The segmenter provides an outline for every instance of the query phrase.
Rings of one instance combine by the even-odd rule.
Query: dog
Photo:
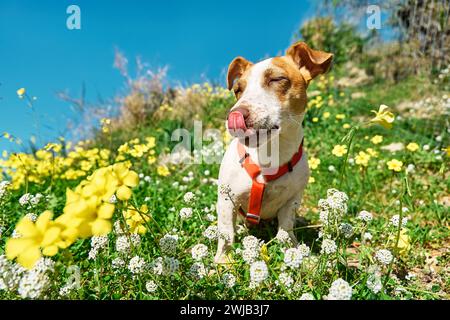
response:
[[[333,54],[311,49],[305,42],[297,42],[288,48],[285,55],[264,60],[255,64],[242,57],[236,57],[229,65],[227,76],[228,89],[233,91],[237,101],[228,114],[227,123],[228,130],[234,138],[225,152],[220,168],[218,182],[219,188],[217,205],[219,238],[217,251],[214,259],[216,263],[229,263],[227,251],[234,242],[236,223],[239,216],[251,224],[258,224],[260,220],[278,218],[278,230],[286,231],[293,245],[297,245],[297,240],[293,230],[297,211],[310,175],[306,152],[303,151],[303,130],[302,123],[306,110],[307,98],[306,91],[311,80],[319,75],[327,72],[332,64]]]

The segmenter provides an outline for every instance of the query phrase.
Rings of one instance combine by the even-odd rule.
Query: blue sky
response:
[[[139,55],[154,68],[167,65],[169,81],[178,81],[187,84],[204,79],[224,82],[224,72],[229,62],[238,54],[254,60],[282,53],[289,45],[302,20],[315,15],[309,1],[290,0],[266,1],[183,1],[179,0],[153,1],[128,0],[124,1],[79,0],[75,1],[49,0],[32,1],[16,0],[1,0],[0,8],[0,132],[9,132],[25,141],[32,135],[40,134],[38,138],[42,142],[55,138],[65,129],[67,120],[72,114],[67,103],[56,98],[55,91],[67,89],[74,95],[78,95],[83,80],[86,84],[88,100],[94,101],[98,95],[110,99],[123,88],[123,81],[118,72],[112,67],[115,47],[123,51],[131,62]],[[40,130],[36,130],[34,116],[23,100],[17,99],[16,90],[24,86],[30,95],[37,97],[35,107],[39,116]],[[70,30],[66,28],[67,6],[76,3],[81,9],[81,30]],[[1,138],[0,150],[13,148],[10,143]]]

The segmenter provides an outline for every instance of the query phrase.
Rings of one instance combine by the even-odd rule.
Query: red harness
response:
[[[259,182],[255,179],[261,174],[262,170],[257,164],[252,161],[244,146],[238,141],[238,152],[240,159],[241,166],[245,169],[252,180],[252,186],[251,188],[247,213],[240,206],[239,212],[250,224],[258,224],[261,218],[260,216],[263,197],[266,184],[281,177],[288,172],[292,172],[296,164],[301,160],[303,152],[303,139],[298,150],[287,163],[279,167],[275,174],[262,174],[265,182]]]

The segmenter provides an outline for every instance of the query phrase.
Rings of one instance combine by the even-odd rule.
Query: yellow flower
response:
[[[336,119],[341,120],[345,118],[347,116],[344,114],[337,114],[336,117]]]
[[[389,161],[388,160],[387,165],[389,170],[392,170],[396,172],[400,172],[402,168],[403,164],[403,162],[395,159],[393,159]]]
[[[147,160],[148,164],[152,165],[153,164],[156,162],[156,157],[152,156],[149,156]]]
[[[123,215],[129,228],[131,233],[145,234],[147,230],[145,226],[145,224],[150,218],[148,215],[148,208],[146,205],[142,205],[139,211],[133,209],[129,209],[123,212]]]
[[[311,120],[316,123],[317,122],[319,121],[318,117],[315,117]]]
[[[267,263],[270,261],[270,257],[268,253],[267,245],[265,244],[261,246],[261,250],[260,251],[262,259]]]
[[[315,182],[315,178],[311,176],[310,175],[308,182],[309,183],[314,183]]]
[[[311,157],[308,161],[309,167],[313,170],[317,169],[321,161],[320,160],[320,159],[313,157]]]
[[[365,151],[360,151],[356,157],[355,158],[355,163],[361,166],[363,166],[367,167],[370,159],[370,155],[364,152]]]
[[[400,229],[400,234],[397,247],[398,251],[400,255],[404,255],[408,253],[411,248],[409,235],[406,233],[409,231],[405,228]],[[390,237],[390,241],[391,241],[395,242],[396,240],[397,233],[395,233]]]
[[[332,154],[338,157],[341,157],[347,153],[347,146],[343,145],[335,145],[332,151]]]
[[[347,123],[343,125],[344,130],[345,129],[349,129],[351,127],[350,124]]]
[[[326,119],[330,117],[330,112],[324,112],[323,114],[323,118]]]
[[[54,152],[59,153],[62,149],[62,148],[61,144],[51,143],[49,143],[43,148],[47,151],[53,150]]]
[[[148,137],[144,139],[147,141],[147,147],[150,148],[150,149],[155,147],[156,145],[156,141],[155,137]]]
[[[411,142],[413,143],[409,143],[406,147],[409,151],[414,152],[418,150],[419,149],[419,145],[417,143]]]
[[[157,167],[157,174],[164,177],[170,175],[170,172],[166,165],[161,165]]]
[[[388,129],[392,128],[392,123],[394,122],[395,118],[394,114],[388,110],[389,107],[385,105],[380,105],[379,109],[378,111],[372,110],[373,113],[375,113],[375,117],[369,121],[371,122],[379,124],[385,128]]]
[[[450,146],[448,146],[448,147],[443,150],[446,152],[446,153],[449,158],[450,156]]]
[[[367,148],[366,151],[371,157],[376,157],[378,156],[378,152],[374,150],[371,148]]]
[[[124,163],[118,163],[113,165],[113,170],[115,174],[119,181],[117,190],[116,195],[119,200],[128,200],[131,196],[131,187],[137,186],[139,182],[139,178],[137,173],[129,169],[129,167]]]
[[[58,251],[58,246],[57,244],[60,240],[61,228],[54,223],[51,219],[53,214],[49,211],[44,211],[38,218],[34,224],[28,217],[24,217],[20,220],[15,229],[21,237],[17,238],[12,238],[7,240],[5,248],[7,258],[11,260],[17,258],[17,262],[27,269],[32,269],[36,262],[41,258],[42,254],[46,256],[54,256]]]
[[[17,94],[20,98],[24,95],[25,95],[26,92],[25,88],[21,88],[17,90]]]
[[[382,142],[383,140],[383,136],[379,135],[375,135],[375,136],[371,138],[371,142],[374,144],[378,144]]]

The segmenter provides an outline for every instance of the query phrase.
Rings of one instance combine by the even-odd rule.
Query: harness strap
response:
[[[239,212],[250,224],[258,224],[260,221],[261,208],[262,204],[265,187],[267,182],[275,180],[287,173],[293,171],[293,167],[301,160],[303,152],[303,139],[299,147],[299,149],[287,163],[279,167],[275,174],[263,174],[264,182],[259,182],[255,179],[262,173],[262,169],[258,165],[252,161],[250,156],[246,151],[245,147],[239,142],[237,146],[238,148],[239,161],[241,165],[246,171],[252,180],[252,185],[249,198],[248,209],[246,213],[240,206]]]

